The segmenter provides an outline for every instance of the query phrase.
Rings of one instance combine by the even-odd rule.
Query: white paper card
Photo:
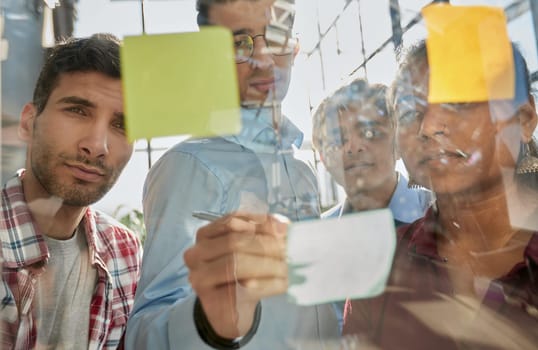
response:
[[[381,209],[346,215],[336,218],[292,223],[289,228],[287,249],[289,270],[289,279],[288,296],[295,303],[301,305],[311,305],[344,300],[348,298],[356,299],[372,297],[381,294],[384,290],[391,268],[396,245],[396,236],[393,218],[389,209]]]

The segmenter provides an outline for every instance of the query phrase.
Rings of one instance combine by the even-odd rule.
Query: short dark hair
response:
[[[43,111],[53,89],[57,86],[60,76],[65,73],[84,72],[98,72],[112,78],[120,79],[121,77],[119,52],[120,42],[118,38],[111,34],[99,33],[87,38],[69,38],[59,43],[51,49],[47,54],[33,93],[33,103],[37,110],[38,115]]]
[[[392,124],[393,122],[392,117],[389,116],[387,106],[387,86],[380,84],[369,84],[366,80],[359,78],[340,88],[322,101],[313,116],[313,130],[312,141],[315,148],[322,153],[323,141],[326,137],[326,127],[327,119],[337,117],[337,112],[350,106],[357,105],[362,108],[368,105],[374,105],[379,113],[387,117]]]
[[[197,18],[197,22],[199,26],[204,25],[209,25],[210,23],[209,24],[208,14],[210,6],[216,3],[224,3],[236,1],[238,0],[197,0],[196,3],[196,9],[198,13]]]
[[[199,26],[210,25],[209,18],[209,8],[214,4],[221,4],[238,1],[239,0],[196,0],[196,9],[198,13],[197,16],[197,22]],[[293,6],[296,0],[279,0],[275,2],[276,5],[280,4],[285,7]],[[289,26],[289,30],[293,26],[294,16],[290,16],[292,17],[288,17],[289,21],[287,21],[286,26]],[[251,1],[260,1],[258,0],[248,0]]]

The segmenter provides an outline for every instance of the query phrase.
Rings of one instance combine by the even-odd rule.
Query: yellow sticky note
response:
[[[429,93],[428,99],[429,103],[476,102],[500,99],[510,99],[514,97],[515,91],[515,80],[513,56],[511,44],[508,36],[505,15],[501,8],[481,6],[453,6],[445,4],[433,4],[422,9],[422,14],[425,21],[428,33],[426,43],[430,70]]]
[[[130,140],[163,136],[186,135],[201,137],[238,133],[241,127],[239,95],[232,36],[229,30],[221,27],[202,28],[199,32],[135,36],[126,37],[121,48],[121,65],[127,133]]]

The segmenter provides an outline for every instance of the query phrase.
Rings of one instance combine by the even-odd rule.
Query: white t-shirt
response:
[[[44,273],[38,277],[36,314],[37,336],[37,349],[87,349],[89,342],[89,324],[91,299],[97,282],[97,270],[90,264],[89,250],[84,230],[81,224],[72,238],[66,240],[58,240],[44,236],[50,253],[50,257]]]

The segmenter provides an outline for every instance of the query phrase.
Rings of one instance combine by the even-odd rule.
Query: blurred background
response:
[[[284,113],[301,128],[306,138],[298,155],[315,169],[318,175],[322,208],[329,208],[342,197],[343,193],[324,169],[311,145],[311,115],[321,100],[344,83],[361,76],[372,83],[390,84],[396,71],[399,46],[406,46],[425,37],[426,31],[420,15],[420,9],[432,1],[422,0],[296,0],[295,32],[299,39],[301,50],[295,61],[290,90],[283,106]],[[1,178],[3,182],[18,169],[24,166],[24,146],[17,138],[17,128],[20,110],[31,97],[45,51],[63,36],[88,36],[97,32],[110,32],[121,38],[131,35],[197,31],[195,0],[0,0],[1,112]],[[148,169],[167,149],[183,137],[180,136],[136,141],[134,155],[114,188],[96,206],[111,215],[133,219],[141,212],[142,187]],[[533,94],[538,86],[538,52],[537,48],[538,0],[451,0],[454,5],[488,5],[504,7],[508,22],[508,31],[512,41],[516,42],[527,60],[533,83]],[[404,171],[402,163],[398,163],[398,167]]]

